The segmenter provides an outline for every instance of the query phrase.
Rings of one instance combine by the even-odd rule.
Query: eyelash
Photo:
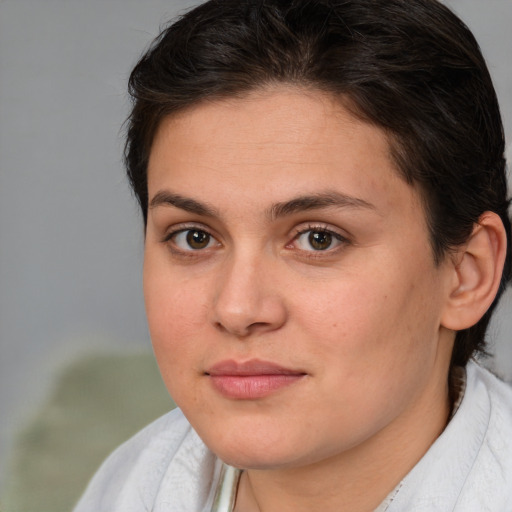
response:
[[[350,242],[348,238],[333,230],[328,228],[324,225],[308,225],[307,228],[297,230],[295,235],[292,240],[287,246],[288,247],[296,242],[304,235],[308,233],[318,233],[332,237],[332,242],[336,241],[339,243],[334,247],[328,247],[325,249],[310,249],[312,250],[298,249],[309,258],[317,258],[325,257],[326,254],[333,254],[339,250]]]
[[[210,230],[203,226],[199,225],[184,225],[180,226],[177,226],[170,232],[165,235],[161,241],[168,246],[172,253],[181,257],[197,257],[202,252],[210,248],[210,242],[215,241],[219,246],[220,244],[215,236],[211,234]],[[208,243],[207,247],[195,249],[191,247],[187,249],[180,248],[176,243],[176,238],[181,234],[191,233],[194,232],[203,233],[209,237]]]
[[[308,258],[321,258],[335,253],[351,241],[332,229],[328,229],[325,225],[309,225],[303,229],[297,229],[292,239],[285,247],[289,249],[295,248],[304,256]],[[215,241],[217,246],[221,244],[208,228],[200,225],[185,225],[181,226],[177,226],[170,232],[165,235],[161,242],[168,246],[172,253],[178,256],[192,258],[197,257],[206,250],[211,248],[211,242]],[[324,249],[301,249],[295,245],[300,238],[309,233],[316,233],[329,236],[331,239],[328,247]],[[177,245],[176,238],[181,234],[192,233],[194,232],[203,233],[208,236],[208,241],[205,247],[183,249]],[[331,247],[333,241],[335,246]],[[311,239],[309,242],[311,248]]]

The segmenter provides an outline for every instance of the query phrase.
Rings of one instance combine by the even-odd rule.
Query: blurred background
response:
[[[0,510],[4,512],[62,512],[70,509],[103,456],[138,429],[173,406],[164,388],[151,355],[141,291],[142,227],[138,209],[125,180],[121,157],[123,143],[122,126],[129,107],[125,84],[131,68],[165,21],[198,2],[171,0],[0,0]],[[447,2],[473,30],[486,56],[501,102],[506,132],[512,140],[512,70],[509,63],[512,50],[512,0],[454,0]],[[512,293],[507,292],[490,333],[495,357],[486,363],[512,381]]]

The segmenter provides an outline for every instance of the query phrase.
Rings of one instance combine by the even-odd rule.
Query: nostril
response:
[[[247,330],[252,331],[256,331],[262,329],[267,329],[270,324],[266,322],[254,322],[248,326]]]
[[[240,338],[244,338],[256,333],[265,331],[269,329],[270,324],[266,322],[254,322],[247,325],[236,325],[235,323],[231,323],[228,325],[223,325],[223,323],[217,320],[214,324],[217,329],[222,332],[226,333],[230,333],[235,336]]]
[[[214,327],[220,331],[227,331],[227,329],[223,326],[221,322],[217,321],[215,322],[214,323]]]

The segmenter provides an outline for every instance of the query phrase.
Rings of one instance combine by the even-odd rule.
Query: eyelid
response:
[[[350,235],[341,233],[340,230],[328,224],[322,223],[307,223],[309,224],[294,227],[292,240],[287,244],[287,248],[292,248],[291,246],[303,235],[309,232],[316,231],[331,234],[339,243],[334,247],[323,250],[315,250],[313,249],[309,250],[292,247],[297,250],[308,255],[308,257],[316,258],[332,254],[350,242]]]
[[[206,233],[209,237],[217,243],[214,245],[218,247],[222,245],[217,235],[206,225],[199,223],[185,223],[187,222],[173,225],[167,229],[165,234],[161,240],[161,243],[167,245],[172,252],[178,255],[189,256],[197,256],[201,253],[213,248],[209,246],[201,249],[185,249],[180,247],[175,243],[173,243],[173,239],[182,233],[189,231],[200,231]]]
[[[294,238],[309,231],[317,231],[326,232],[330,233],[347,241],[351,239],[351,235],[347,231],[323,222],[308,222],[306,223],[302,223],[294,228],[292,231],[292,237]]]
[[[182,223],[175,224],[165,229],[165,233],[161,240],[164,243],[170,240],[172,237],[181,232],[189,230],[194,230],[203,231],[207,233],[216,239],[218,238],[214,233],[213,235],[212,229],[205,225],[201,223],[191,222],[184,222]]]

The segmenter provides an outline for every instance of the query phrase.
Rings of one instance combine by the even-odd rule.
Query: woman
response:
[[[128,127],[126,158],[128,174],[141,206],[145,224],[144,292],[152,342],[164,380],[179,409],[155,422],[113,453],[93,480],[75,511],[237,511],[509,511],[512,506],[512,391],[471,359],[485,348],[484,332],[497,301],[512,273],[503,133],[497,100],[486,66],[473,36],[456,16],[435,0],[263,1],[229,1],[204,3],[165,29],[132,72],[129,85],[134,101]]]

